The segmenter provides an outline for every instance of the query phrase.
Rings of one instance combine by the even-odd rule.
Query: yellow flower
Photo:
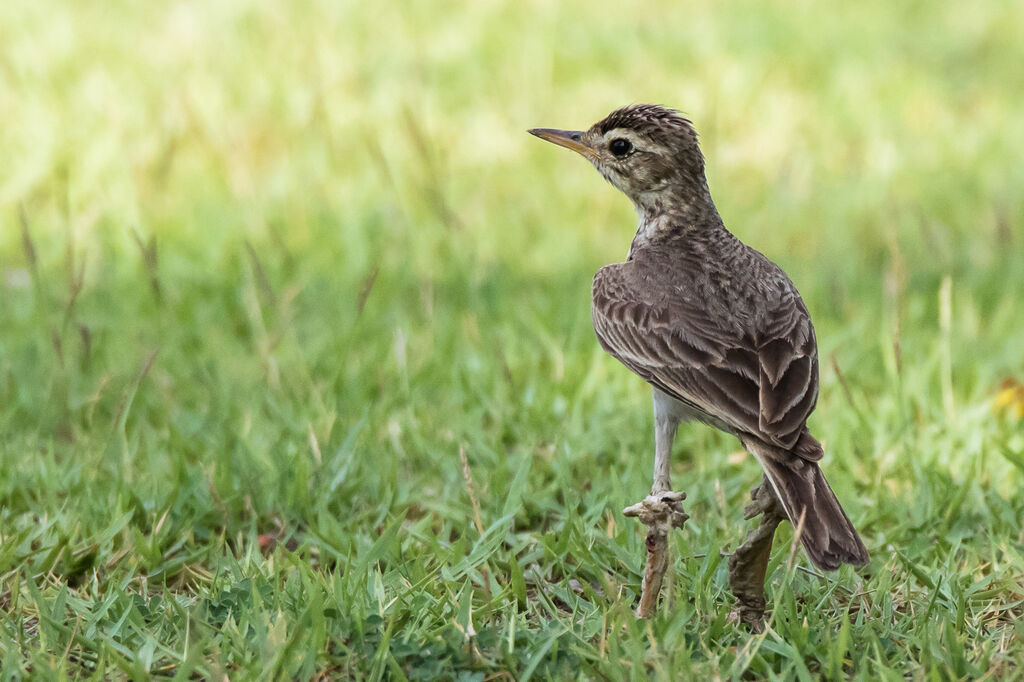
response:
[[[998,411],[1003,409],[1015,419],[1020,420],[1024,415],[1024,384],[1012,377],[1007,377],[1000,384],[999,390],[994,401],[994,409]]]

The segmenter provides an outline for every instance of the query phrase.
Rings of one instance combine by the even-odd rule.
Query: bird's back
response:
[[[794,316],[803,318],[813,339],[810,318],[796,287],[780,267],[758,251],[746,245],[722,226],[716,229],[687,233],[659,242],[644,245],[633,249],[627,262],[632,264],[629,270],[638,274],[632,276],[642,283],[651,299],[666,305],[679,304],[699,309],[705,314],[706,320],[719,334],[739,340],[746,337],[752,342],[777,333],[779,324],[792,322]]]
[[[605,267],[595,275],[593,294],[594,327],[603,348],[662,392],[704,412],[709,423],[727,426],[726,431],[748,434],[776,447],[795,449],[817,397],[817,353],[811,321],[794,285],[779,267],[722,228],[636,246],[626,262]],[[808,459],[820,458],[820,450],[808,434],[797,454]]]

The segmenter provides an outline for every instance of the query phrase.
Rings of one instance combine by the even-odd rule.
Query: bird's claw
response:
[[[667,521],[670,527],[682,528],[685,522],[689,517],[682,508],[682,501],[686,499],[686,493],[681,491],[664,491],[653,493],[645,497],[642,501],[623,509],[624,516],[638,518],[642,523],[648,526],[654,526]]]
[[[750,520],[762,514],[766,514],[769,512],[781,512],[777,498],[774,492],[769,486],[763,482],[751,489],[751,493],[752,502],[744,508],[744,520]]]

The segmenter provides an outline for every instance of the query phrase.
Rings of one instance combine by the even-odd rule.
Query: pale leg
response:
[[[681,418],[672,408],[671,399],[655,388],[654,398],[655,454],[653,476],[652,495],[671,490],[670,474],[671,452],[674,440]]]
[[[649,618],[656,609],[658,596],[670,561],[668,534],[673,527],[681,528],[689,517],[683,510],[681,502],[686,497],[685,493],[671,491],[670,473],[671,449],[675,434],[682,417],[675,406],[679,404],[656,389],[654,393],[655,439],[655,458],[651,493],[642,501],[625,509],[623,513],[628,517],[636,517],[649,528],[645,542],[647,553],[640,602],[636,610],[637,618]]]

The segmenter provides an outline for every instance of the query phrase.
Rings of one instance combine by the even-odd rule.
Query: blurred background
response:
[[[594,271],[625,256],[636,223],[630,204],[581,159],[526,135],[535,126],[584,128],[624,103],[657,102],[682,109],[701,135],[713,195],[728,227],[791,274],[814,316],[821,348],[823,392],[812,425],[826,442],[830,476],[872,548],[907,542],[927,557],[939,535],[966,537],[986,518],[1012,519],[1016,510],[984,511],[1018,494],[1023,464],[1024,349],[1024,162],[1024,4],[1007,0],[974,3],[586,2],[63,2],[47,0],[0,6],[0,471],[5,547],[0,571],[54,574],[53,590],[97,573],[155,573],[201,599],[221,561],[241,546],[287,538],[310,550],[353,556],[370,550],[387,520],[402,510],[430,536],[454,538],[469,532],[471,509],[457,450],[465,450],[486,526],[511,512],[519,529],[539,534],[573,523],[603,538],[632,536],[633,526],[607,521],[650,486],[649,389],[599,350],[589,324],[589,287]],[[696,427],[681,434],[676,475],[701,521],[683,549],[699,553],[738,533],[739,507],[758,473],[732,440]],[[963,524],[922,531],[967,480]]]

